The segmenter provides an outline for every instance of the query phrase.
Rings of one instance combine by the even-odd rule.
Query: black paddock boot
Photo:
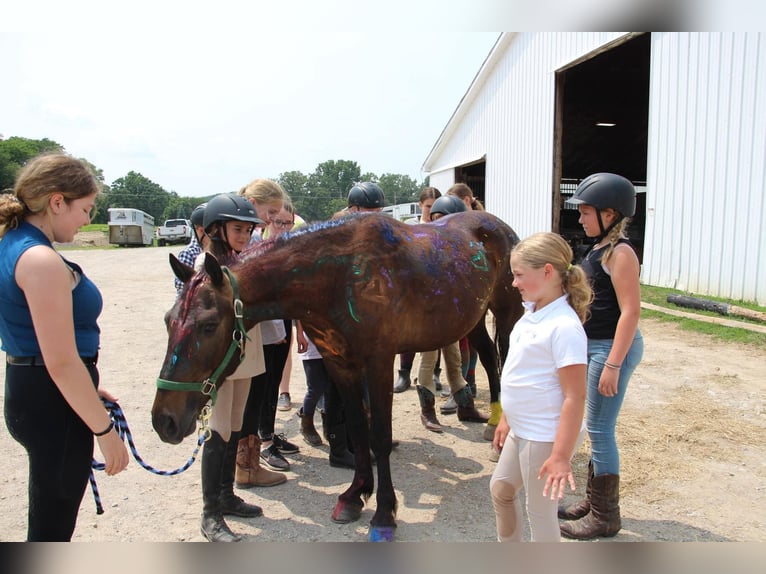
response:
[[[425,428],[430,431],[438,433],[443,433],[443,428],[436,417],[435,404],[435,398],[432,392],[428,389],[420,385],[417,385],[417,389],[421,408],[420,420]]]
[[[236,459],[238,442],[241,435],[241,431],[231,432],[231,438],[227,444],[223,462],[220,496],[221,515],[230,515],[248,518],[258,517],[263,514],[262,508],[256,505],[246,503],[243,499],[235,495],[233,490],[234,486]]]
[[[558,518],[565,520],[576,520],[585,516],[590,512],[591,506],[591,494],[593,474],[593,464],[591,459],[588,464],[588,473],[585,498],[566,507],[560,505],[558,509]]]
[[[223,462],[227,445],[219,433],[212,431],[210,438],[205,443],[201,463],[201,472],[203,503],[203,509],[200,530],[203,536],[211,542],[240,542],[241,537],[232,532],[224,520],[221,510],[221,504],[220,500]]]
[[[452,394],[458,406],[457,411],[458,420],[465,422],[475,422],[486,423],[490,419],[486,416],[481,414],[475,407],[474,400],[469,387],[466,385],[459,391]]]
[[[353,454],[348,450],[347,441],[346,425],[342,423],[328,428],[328,440],[330,447],[329,461],[331,466],[335,467],[355,469]]]
[[[398,378],[393,388],[393,393],[400,393],[405,391],[410,388],[411,384],[411,376],[410,378],[411,369],[398,369]]]

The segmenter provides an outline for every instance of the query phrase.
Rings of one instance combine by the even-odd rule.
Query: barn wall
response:
[[[766,147],[766,44],[762,33],[652,33],[647,188],[647,216],[642,281],[650,284],[678,288],[698,293],[766,303],[766,235],[761,231],[766,223],[764,202]],[[522,238],[540,230],[551,230],[555,72],[624,35],[617,33],[522,33],[503,35],[423,165],[424,171],[431,173],[431,184],[445,191],[454,180],[453,167],[486,155],[486,208],[510,224]]]

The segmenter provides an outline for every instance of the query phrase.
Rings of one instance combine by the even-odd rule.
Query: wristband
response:
[[[608,362],[606,362],[604,363],[606,367],[617,370],[620,370],[621,367],[618,365],[613,364]]]
[[[94,433],[94,436],[99,437],[103,436],[109,433],[114,427],[114,423],[110,419],[110,422],[108,426],[104,430],[100,432]]]

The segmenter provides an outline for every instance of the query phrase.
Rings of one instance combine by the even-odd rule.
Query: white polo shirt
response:
[[[558,369],[575,364],[587,364],[587,338],[580,319],[567,301],[566,294],[536,312],[533,303],[523,303],[527,311],[516,324],[511,332],[509,353],[503,368],[501,380],[501,403],[508,422],[515,436],[520,438],[542,442],[553,442],[558,428],[560,413],[564,398],[559,382]]]

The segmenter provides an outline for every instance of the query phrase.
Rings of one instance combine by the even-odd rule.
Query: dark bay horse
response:
[[[238,263],[223,269],[211,254],[205,257],[204,272],[196,273],[170,255],[172,269],[186,285],[166,317],[169,339],[152,410],[153,425],[163,442],[177,443],[194,430],[196,417],[211,397],[211,388],[233,371],[238,361],[231,335],[269,318],[298,319],[323,356],[325,365],[343,400],[348,431],[354,447],[355,473],[350,487],[340,495],[331,518],[338,523],[357,520],[374,486],[369,446],[377,458],[377,509],[371,521],[370,540],[393,540],[397,504],[390,469],[394,358],[398,353],[433,350],[452,343],[467,335],[478,350],[490,380],[491,401],[498,404],[500,366],[507,352],[510,330],[523,311],[510,269],[510,251],[519,239],[507,224],[487,212],[459,213],[428,224],[408,225],[382,214],[359,215],[309,226],[247,248]],[[489,308],[494,317],[499,353],[486,329],[485,314]],[[365,387],[369,397],[370,417],[369,422],[363,403]],[[241,319],[235,320],[235,307],[241,310]],[[207,389],[203,394],[199,381],[206,381]],[[189,393],[188,381],[197,385]]]

